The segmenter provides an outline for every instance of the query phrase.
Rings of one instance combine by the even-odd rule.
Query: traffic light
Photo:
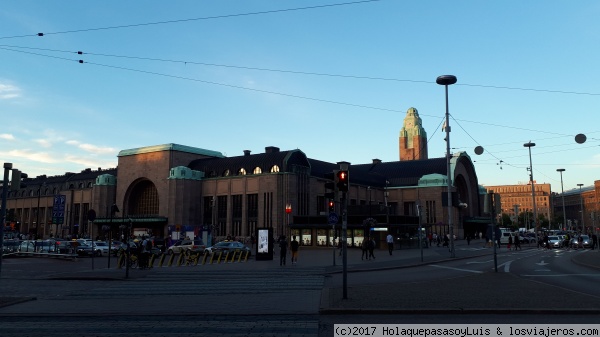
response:
[[[333,200],[336,198],[337,190],[337,186],[334,180],[337,181],[336,177],[337,171],[333,171],[332,173],[326,173],[325,175],[325,179],[332,180],[325,183],[325,187],[326,191],[325,194],[325,198],[327,198]]]
[[[330,199],[329,200],[328,205],[329,211],[330,213],[335,212],[335,204],[334,200]]]
[[[15,191],[26,187],[26,184],[22,182],[22,178],[23,180],[29,176],[25,173],[22,173],[20,170],[16,169],[12,169],[11,186],[11,190]]]
[[[349,178],[348,171],[344,170],[339,170],[336,175],[336,183],[338,190],[342,192],[346,192],[348,191],[349,183]]]

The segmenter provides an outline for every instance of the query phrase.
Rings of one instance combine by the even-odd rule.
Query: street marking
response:
[[[485,261],[472,261],[465,263],[468,264],[473,264],[488,263],[492,262],[494,260],[489,260]]]
[[[481,271],[477,271],[465,269],[460,268],[456,268],[444,266],[438,265],[429,265],[432,267],[436,267],[441,268],[454,270],[461,271],[469,272],[474,273],[484,273]]]
[[[504,266],[504,272],[508,273],[510,269],[510,264],[514,261],[510,260],[512,261],[508,261],[502,264],[498,265],[498,267],[500,267]]]
[[[535,264],[542,266],[547,265],[550,263],[545,263],[543,259],[541,262]]]
[[[600,274],[564,274],[544,275],[533,275],[523,274],[519,276],[528,277],[561,277],[580,276],[587,276],[600,277]]]

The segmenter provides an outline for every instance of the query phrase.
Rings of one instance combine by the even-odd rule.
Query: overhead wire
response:
[[[0,49],[5,50],[62,60],[70,61],[80,63],[85,63],[98,66],[159,76],[185,80],[221,86],[283,96],[294,98],[348,106],[385,111],[398,112],[402,112],[397,110],[336,101],[297,95],[233,85],[211,81],[202,80],[188,77],[167,74],[111,65],[67,58],[44,54],[20,50],[12,48],[35,49],[35,50],[58,51],[50,49],[23,47],[19,47],[7,48],[1,44]],[[470,138],[477,144],[480,145],[462,126],[459,121],[474,123],[484,125],[514,129],[532,132],[539,132],[562,136],[573,136],[564,134],[502,125],[490,123],[457,119],[452,116],[452,118],[456,123],[465,133]],[[518,167],[499,158],[488,149],[487,152],[499,162],[517,168]],[[86,53],[79,51],[75,52],[61,51],[57,52],[66,52],[81,55],[85,54],[99,56],[107,56],[107,54],[102,54]],[[343,77],[371,79],[378,79],[373,77],[347,76],[340,76]],[[427,141],[428,145],[437,132],[437,127],[435,131]],[[402,81],[429,83],[434,82],[422,81],[404,80]],[[161,60],[156,59],[133,57],[124,57],[127,58],[140,59]],[[317,74],[319,73],[297,72],[293,72],[304,74]],[[439,118],[439,116],[434,116],[423,114],[421,115]],[[255,70],[262,70],[262,68],[252,68]],[[330,76],[338,76],[331,74],[324,74]],[[246,69],[250,67],[236,67]],[[494,88],[494,86],[486,86],[485,87]],[[440,125],[445,120],[441,119]],[[186,64],[193,62],[181,62]],[[174,62],[171,60],[165,60],[169,62]],[[289,73],[294,71],[285,71]],[[545,175],[543,172],[538,173]],[[109,55],[115,57],[114,55]]]
[[[28,34],[24,35],[0,37],[0,39],[5,39],[31,37],[42,37],[47,35],[51,35],[75,33],[94,31],[130,28],[145,26],[169,24],[196,21],[238,17],[258,15],[307,10],[351,5],[384,1],[386,0],[360,0],[349,2],[310,6],[273,10],[243,13],[233,14],[228,14],[212,16],[194,18],[170,20],[133,24],[90,28],[62,31],[52,32],[42,32],[35,34]]]

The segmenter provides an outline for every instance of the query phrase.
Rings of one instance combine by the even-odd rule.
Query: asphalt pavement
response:
[[[209,278],[221,273],[250,277],[263,274],[265,283],[272,277],[280,281],[272,286],[282,290],[273,289],[269,294],[269,311],[291,312],[288,302],[290,294],[300,297],[304,307],[297,307],[297,311],[316,314],[336,314],[467,313],[573,313],[600,314],[600,299],[518,277],[509,273],[486,272],[447,280],[396,285],[383,278],[369,281],[376,289],[355,284],[347,288],[348,298],[343,299],[343,289],[341,284],[331,282],[331,275],[342,273],[342,257],[332,248],[301,248],[297,264],[291,264],[288,257],[285,266],[280,266],[278,254],[273,261],[257,261],[252,258],[245,262],[211,264],[199,264],[195,266],[158,266],[158,260],[150,270],[131,269],[127,276],[124,269],[109,268],[99,261],[94,269],[81,268],[82,258],[63,262],[75,264],[73,270],[40,273],[33,277],[40,282],[29,282],[15,277],[23,266],[5,258],[0,276],[0,285],[4,291],[0,297],[0,315],[27,313],[48,313],[57,307],[52,297],[43,294],[50,289],[58,295],[69,294],[68,311],[74,313],[88,313],[92,302],[96,313],[114,314],[114,298],[107,297],[106,302],[93,290],[110,284],[112,292],[116,287],[128,287],[124,293],[137,286],[143,287],[150,282],[167,282],[174,274],[183,275],[191,280],[201,277]],[[471,241],[470,245],[460,239],[456,244],[456,257],[451,258],[447,248],[437,247],[395,250],[391,256],[383,249],[375,250],[376,259],[362,260],[360,250],[348,248],[347,263],[348,274],[387,270],[397,272],[411,267],[491,254],[492,248],[485,248],[481,240]],[[247,298],[246,303],[255,302],[255,314],[265,306],[260,299],[262,295],[250,289],[246,292],[224,291],[211,298],[209,290],[202,290],[203,308],[210,307],[211,303],[232,301]],[[596,250],[580,250],[571,254],[572,262],[589,268],[592,273],[600,273],[600,252]],[[152,300],[146,309],[137,307],[138,313],[161,314],[152,303],[165,303],[173,299],[173,292],[151,293]],[[520,294],[525,294],[530,300],[514,301]],[[538,247],[523,245],[523,250],[534,249]],[[191,315],[195,307],[190,305],[187,309]],[[206,309],[198,309],[205,315]],[[281,304],[277,309],[279,295]],[[260,282],[254,287],[262,287]]]

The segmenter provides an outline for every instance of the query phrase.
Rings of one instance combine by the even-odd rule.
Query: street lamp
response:
[[[532,162],[531,151],[531,147],[535,146],[536,144],[531,142],[527,142],[523,146],[528,148],[529,152],[530,166],[528,170],[530,171],[530,182],[532,191],[533,211],[533,221],[535,226],[536,234],[536,242],[539,242],[538,239],[537,235],[538,231],[537,211],[535,195],[534,181],[533,177]]]
[[[36,217],[36,224],[37,228],[36,230],[36,234],[39,238],[40,227],[41,228],[39,221],[40,205],[41,191],[42,187],[46,186],[45,180],[43,183],[39,185],[38,192],[37,208]]]
[[[562,173],[566,170],[562,168],[561,168],[556,170],[559,172],[560,172],[561,180],[561,193],[562,199],[563,217],[563,228],[566,228],[567,223],[566,216],[565,201],[564,197],[563,180]]]
[[[580,193],[580,203],[581,221],[581,234],[583,234],[585,226],[584,227],[584,222],[583,205],[583,201],[582,192],[581,187],[582,189],[583,184],[577,184],[578,187],[579,185]]]
[[[445,87],[445,101],[446,107],[445,120],[446,142],[446,150],[447,172],[448,206],[448,220],[450,240],[450,249],[451,257],[455,257],[454,240],[454,235],[452,207],[452,193],[451,189],[452,185],[451,169],[450,140],[449,111],[448,102],[448,86],[457,83],[457,78],[453,75],[443,75],[436,78],[436,83]]]

